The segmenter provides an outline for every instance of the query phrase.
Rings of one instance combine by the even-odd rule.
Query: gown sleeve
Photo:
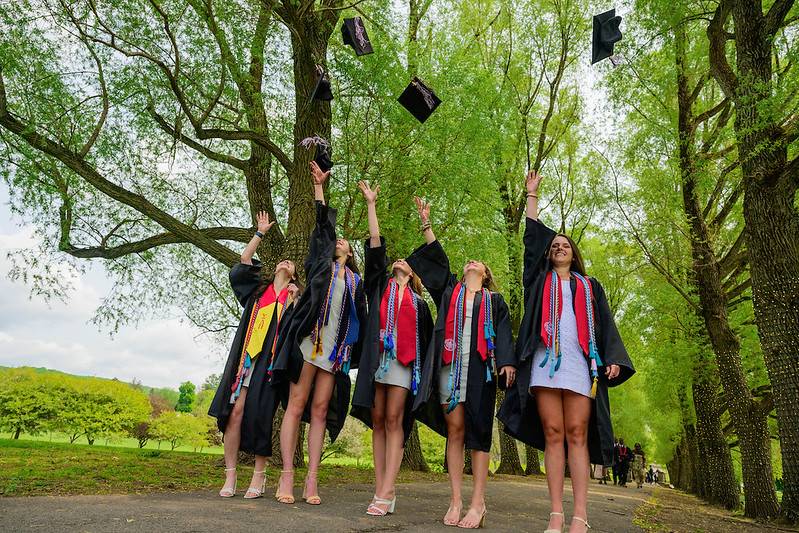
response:
[[[388,259],[386,251],[385,240],[381,235],[380,240],[380,247],[370,247],[370,239],[367,239],[364,245],[365,257],[364,287],[366,294],[371,296],[376,287],[377,289],[383,280],[387,275]]]
[[[321,202],[315,201],[316,213],[316,224],[314,229],[311,234],[309,241],[309,251],[304,264],[306,273],[310,272],[316,262],[323,259],[327,261],[332,261],[336,240],[335,228],[337,211]]]
[[[541,222],[527,217],[523,240],[524,244],[524,255],[523,264],[524,268],[523,277],[523,285],[525,288],[530,287],[541,270],[545,262],[547,247],[556,234],[556,232],[545,225]]]
[[[446,289],[456,284],[456,278],[450,269],[448,257],[440,243],[437,239],[432,243],[423,245],[416,249],[406,260],[413,270],[417,274],[438,308],[442,306],[442,298]]]
[[[358,341],[354,347],[350,364],[350,369],[356,369],[359,367],[367,326],[367,302],[364,284],[364,279],[361,279],[356,288],[355,299],[356,312],[359,322],[359,337]]]
[[[251,265],[240,263],[235,264],[231,269],[229,275],[229,279],[231,287],[237,299],[242,306],[245,306],[248,300],[261,283],[261,278],[260,274],[262,266],[259,260],[253,259]]]
[[[495,309],[494,315],[495,347],[494,353],[497,366],[497,371],[504,366],[518,366],[515,350],[513,344],[512,330],[508,307],[502,295],[498,293],[493,294]]]
[[[598,281],[594,280],[593,284],[599,317],[599,324],[601,339],[601,356],[604,367],[614,364],[619,365],[621,373],[615,378],[608,381],[608,386],[612,387],[622,384],[634,374],[635,370],[620,336],[603,288]]]

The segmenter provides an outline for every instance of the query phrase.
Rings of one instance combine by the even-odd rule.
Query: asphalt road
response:
[[[347,485],[319,488],[324,503],[320,506],[310,506],[301,501],[292,506],[281,505],[269,496],[256,500],[244,500],[239,492],[236,498],[224,500],[210,492],[50,497],[0,498],[0,532],[44,531],[53,532],[227,532],[242,531],[290,532],[377,531],[454,531],[440,522],[447,508],[449,490],[447,483],[412,483],[398,485],[398,497],[395,514],[388,517],[369,517],[364,511],[371,497],[371,487],[364,485]],[[488,486],[486,528],[493,531],[521,531],[540,532],[545,529],[549,512],[546,484],[540,479],[492,478]],[[589,509],[592,532],[637,532],[642,530],[632,524],[633,511],[649,497],[651,490],[598,485],[592,481],[589,493]],[[567,521],[571,518],[570,487],[567,483],[565,501]],[[465,498],[469,496],[469,480],[467,476]]]

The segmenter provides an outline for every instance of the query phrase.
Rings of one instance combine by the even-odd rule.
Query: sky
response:
[[[222,372],[226,353],[223,347],[208,344],[190,324],[179,321],[177,309],[173,319],[144,321],[136,326],[122,327],[113,337],[90,322],[95,310],[112,286],[99,260],[95,260],[85,274],[76,279],[74,289],[67,302],[53,301],[48,304],[37,298],[30,298],[30,287],[19,281],[12,282],[8,277],[10,263],[7,257],[9,251],[22,248],[31,248],[35,243],[32,226],[26,225],[10,212],[8,188],[0,182],[0,366],[22,366],[45,367],[74,374],[119,379],[123,381],[139,380],[146,386],[177,388],[180,383],[189,380],[199,386],[209,374]]]

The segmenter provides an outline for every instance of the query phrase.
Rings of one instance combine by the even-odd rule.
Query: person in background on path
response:
[[[336,237],[336,210],[326,205],[323,186],[331,172],[323,172],[316,162],[311,161],[311,172],[313,177],[316,211],[316,225],[310,237],[308,255],[304,265],[308,286],[298,301],[273,365],[276,382],[289,382],[287,406],[279,434],[282,458],[293,458],[296,449],[300,422],[310,412],[310,425],[308,431],[308,469],[303,492],[305,502],[312,505],[320,505],[317,478],[327,428],[331,442],[335,441],[344,424],[350,403],[350,384],[349,370],[358,366],[363,334],[361,326],[366,320],[366,301],[362,282],[355,263],[353,248],[348,240]],[[275,496],[280,503],[293,504],[293,470],[286,460]]]
[[[294,263],[289,260],[280,261],[273,272],[266,273],[254,255],[264,236],[274,224],[265,212],[258,212],[257,217],[257,230],[241,255],[240,262],[232,267],[229,276],[231,287],[238,301],[244,307],[223,374],[208,413],[217,419],[218,428],[223,434],[226,481],[218,495],[232,498],[236,493],[236,469],[239,450],[255,454],[255,466],[250,486],[243,497],[248,499],[261,497],[264,491],[266,459],[272,455],[272,423],[279,401],[278,389],[271,387],[269,368],[275,353],[278,337],[283,331],[283,325],[289,318],[300,287]]]
[[[483,527],[486,513],[485,494],[493,433],[497,387],[512,386],[516,376],[516,362],[508,307],[500,293],[494,291],[492,272],[482,261],[468,260],[460,276],[452,273],[448,256],[432,231],[430,220],[430,204],[415,197],[426,243],[405,259],[421,280],[438,309],[433,339],[428,349],[421,387],[413,405],[418,419],[447,439],[446,453],[451,491],[450,506],[443,520],[445,525],[472,528]],[[462,483],[464,463],[464,448],[471,450],[473,477],[473,491],[469,510],[462,519]]]
[[[632,458],[632,450],[624,443],[624,439],[620,437],[619,442],[619,486],[626,487],[628,480],[630,462]]]
[[[619,451],[620,447],[618,438],[616,438],[614,444],[613,450],[612,469],[613,485],[619,485],[619,470],[620,466],[619,461]]]
[[[405,260],[400,259],[389,265],[385,241],[380,234],[376,205],[379,186],[372,190],[367,183],[360,181],[359,186],[366,201],[370,236],[365,245],[364,287],[369,309],[365,329],[363,349],[350,413],[372,429],[372,442],[375,472],[375,495],[365,513],[374,516],[384,516],[394,512],[396,503],[395,484],[402,460],[404,445],[410,435],[414,420],[412,409],[421,382],[423,363],[433,328],[431,313],[422,295],[422,284]],[[433,367],[424,367],[430,372]]]
[[[560,533],[566,523],[563,511],[564,471],[568,446],[568,461],[574,500],[574,512],[569,528],[570,533],[583,533],[589,529],[587,504],[588,496],[589,462],[611,465],[613,457],[613,436],[607,388],[626,382],[635,372],[618,331],[603,288],[597,280],[587,277],[581,254],[573,240],[548,228],[538,218],[538,191],[542,176],[531,170],[526,177],[527,205],[524,239],[524,312],[516,344],[520,368],[517,387],[510,389],[497,416],[503,422],[505,431],[515,438],[544,451],[551,508],[547,533]]]
[[[640,443],[636,443],[634,447],[632,460],[633,476],[639,489],[643,487],[646,459]]]

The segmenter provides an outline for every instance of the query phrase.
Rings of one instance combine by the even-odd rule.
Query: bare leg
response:
[[[536,387],[534,392],[540,418],[542,423],[545,439],[545,450],[544,455],[547,480],[550,498],[551,511],[562,515],[550,515],[548,529],[561,530],[563,523],[563,497],[565,458],[564,442],[565,432],[563,414],[562,390]]]
[[[280,431],[280,439],[281,455],[283,459],[283,469],[285,473],[281,473],[278,491],[278,495],[284,495],[288,496],[293,494],[293,459],[297,444],[299,426],[316,372],[318,368],[308,363],[304,363],[298,383],[290,383],[289,398]],[[293,503],[293,495],[290,499],[286,497],[287,503]]]
[[[587,520],[587,497],[589,477],[589,455],[587,443],[587,432],[591,409],[591,399],[579,394],[563,390],[563,413],[565,425],[565,432],[569,450],[568,459],[573,490],[574,502],[574,516]],[[569,528],[570,533],[583,533],[588,529],[582,521],[574,520]]]
[[[220,492],[220,496],[231,491],[235,491],[237,461],[241,438],[241,428],[243,413],[247,392],[247,388],[243,387],[232,409],[225,428],[224,437],[224,443],[225,479],[224,485]]]
[[[386,429],[385,424],[387,387],[379,383],[375,383],[375,391],[374,406],[371,411],[372,425],[372,435],[373,457],[375,473],[375,495],[378,495],[384,482],[386,466]]]
[[[449,508],[444,518],[445,525],[457,525],[460,520],[460,513],[462,509],[462,483],[464,463],[465,423],[465,411],[464,404],[460,403],[451,413],[446,413],[447,404],[441,405],[445,412],[445,420],[447,428],[447,438],[446,453],[448,469],[448,475],[451,487],[451,499]]]
[[[391,500],[395,495],[395,484],[402,460],[404,444],[403,418],[408,390],[402,387],[394,386],[387,386],[387,392],[385,425],[386,429],[385,473],[382,485],[378,485],[377,495],[381,498]],[[388,509],[387,505],[378,505],[382,509]]]
[[[308,435],[309,462],[305,488],[306,502],[314,504],[321,503],[318,495],[317,478],[317,473],[320,465],[326,427],[326,419],[329,405],[335,383],[335,375],[325,371],[316,372],[314,392],[311,407],[311,420]]]
[[[490,454],[486,452],[472,449],[473,492],[471,504],[469,510],[459,524],[460,527],[469,528],[477,528],[481,523],[486,508],[485,501],[485,492],[489,468]]]

